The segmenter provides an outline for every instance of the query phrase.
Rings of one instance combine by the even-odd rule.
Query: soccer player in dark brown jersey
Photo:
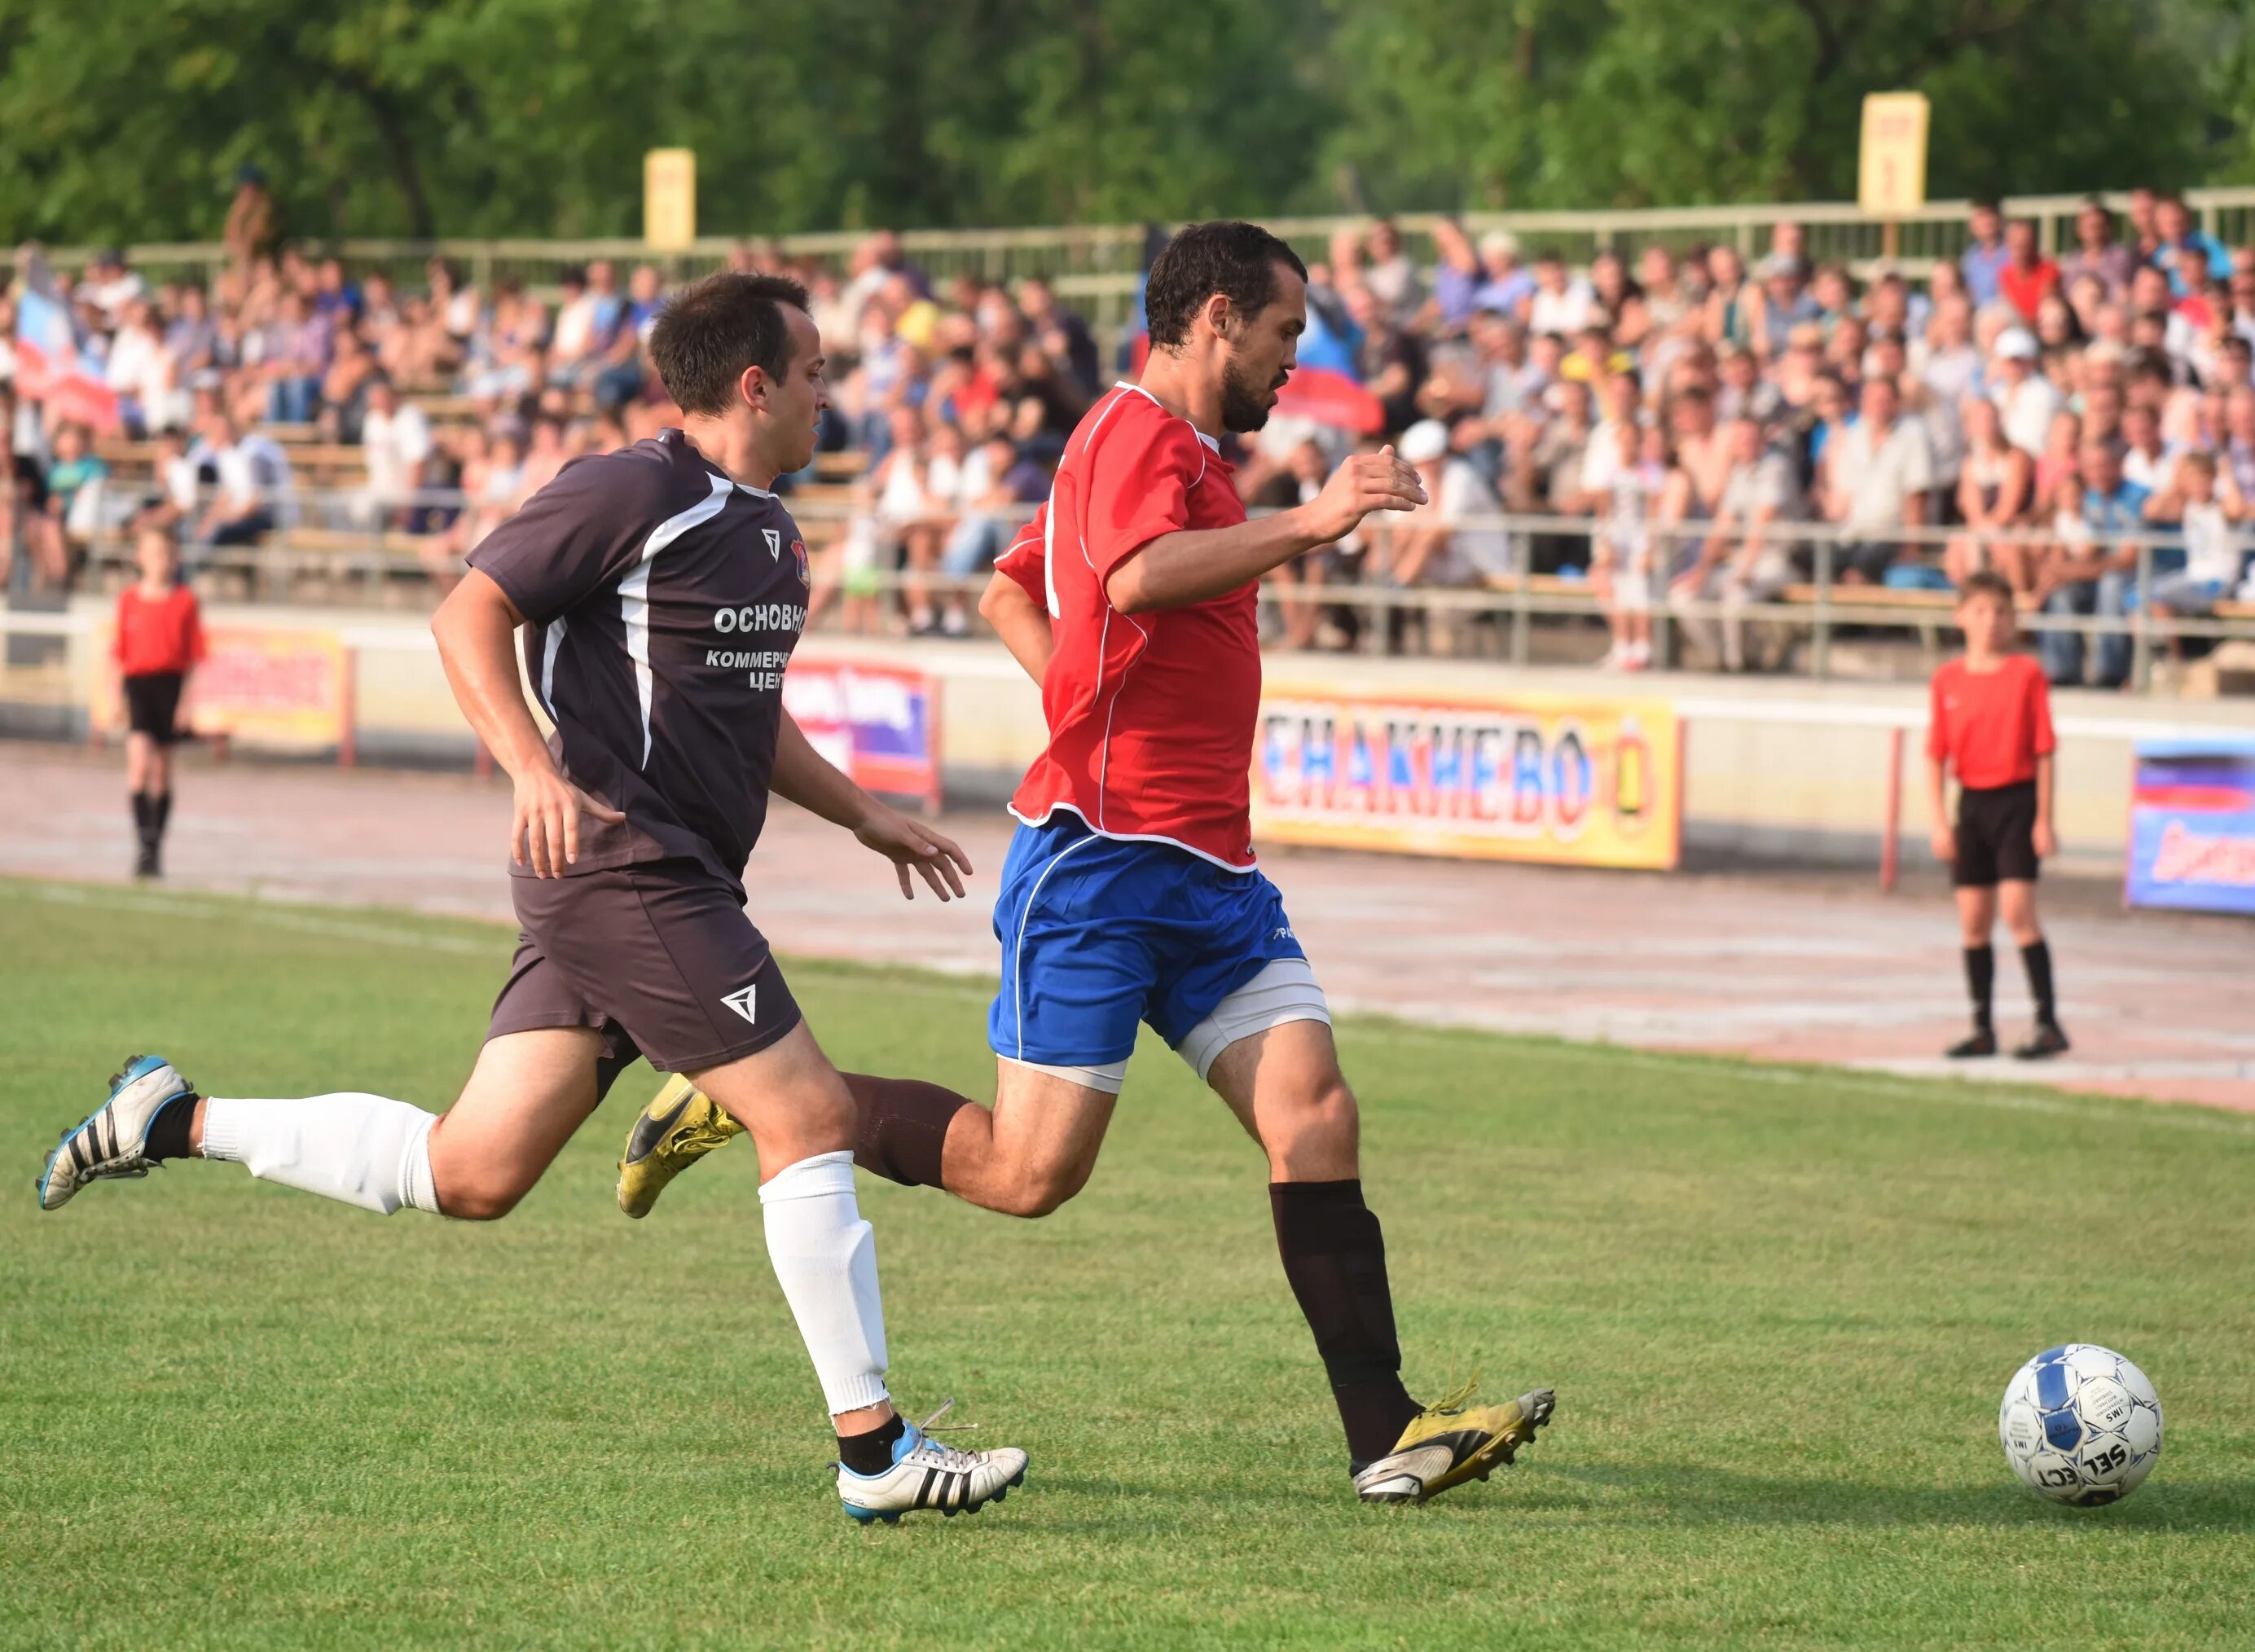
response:
[[[130,1059],[103,1106],[65,1136],[39,1179],[42,1206],[57,1208],[85,1184],[178,1157],[233,1159],[260,1177],[385,1213],[404,1206],[474,1220],[507,1214],[636,1056],[687,1076],[750,1131],[762,1161],[761,1198],[769,1251],[835,1420],[840,1498],[856,1519],[894,1519],[909,1508],[974,1509],[1023,1478],[1022,1451],[967,1452],[940,1445],[894,1414],[873,1239],[854,1200],[853,1093],[818,1048],[745,905],[741,875],[773,791],[844,827],[895,864],[904,896],[919,876],[944,900],[960,894],[968,863],[957,846],[874,799],[816,753],[780,703],[783,673],[804,620],[808,569],[802,540],[771,483],[810,462],[825,391],[820,341],[796,282],[726,273],[685,288],[655,323],[650,354],[685,424],[616,453],[575,460],[483,542],[432,622],[451,685],[471,726],[512,777],[511,888],[523,932],[474,1072],[445,1115],[360,1092],[288,1100],[205,1097],[157,1055]],[[519,683],[518,633],[527,673],[555,731],[544,740]]]

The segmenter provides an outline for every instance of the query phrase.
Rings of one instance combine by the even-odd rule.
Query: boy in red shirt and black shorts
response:
[[[161,843],[171,808],[170,748],[184,734],[179,714],[188,677],[206,656],[198,600],[177,578],[178,552],[168,529],[146,525],[138,531],[135,552],[140,579],[119,594],[113,647],[129,716],[127,754],[129,787],[139,846],[135,875],[151,878],[159,875]]]
[[[2034,892],[2041,861],[2057,853],[2052,819],[2055,738],[2045,675],[2034,658],[2011,651],[2016,633],[2013,593],[2000,575],[1983,570],[1963,585],[1956,617],[1967,642],[1965,655],[1943,665],[1933,678],[1928,753],[1933,851],[1952,868],[1973,1012],[1973,1032],[1946,1051],[1953,1058],[1994,1055],[1999,1048],[1991,1016],[1995,962],[1990,937],[1999,914],[2018,945],[2036,1009],[2034,1034],[2013,1052],[2020,1060],[2051,1057],[2070,1047],[2057,1021],[2050,953],[2035,914]],[[1953,829],[1946,808],[1946,774],[1954,767],[1960,784],[1959,814]]]

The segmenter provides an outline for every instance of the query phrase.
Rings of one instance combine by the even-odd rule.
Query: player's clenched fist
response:
[[[566,866],[576,861],[580,818],[583,813],[602,821],[615,823],[624,820],[622,812],[600,803],[574,786],[551,767],[530,768],[515,779],[510,856],[516,864],[529,865],[537,876],[563,876]]]
[[[1346,460],[1327,482],[1318,496],[1307,506],[1310,528],[1326,543],[1345,538],[1367,515],[1378,510],[1412,510],[1427,503],[1427,495],[1416,467],[1396,456],[1390,444],[1373,454],[1359,454]]]

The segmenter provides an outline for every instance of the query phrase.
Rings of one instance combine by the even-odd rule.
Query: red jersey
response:
[[[136,585],[130,585],[119,594],[112,654],[126,676],[186,672],[205,658],[206,648],[197,599],[185,586],[175,585],[162,598],[150,599]]]
[[[1927,746],[1928,756],[1952,763],[1962,786],[1984,790],[2034,780],[2037,758],[2056,749],[2046,678],[2038,662],[2027,655],[2006,656],[1997,671],[1982,674],[1970,671],[1963,658],[1946,663],[1935,672],[1931,684],[1931,718]]]
[[[1262,684],[1256,618],[1257,581],[1191,607],[1128,615],[1114,609],[1105,589],[1110,575],[1152,540],[1177,531],[1219,529],[1246,521],[1246,512],[1217,445],[1137,386],[1121,383],[1094,404],[1070,438],[1048,502],[997,565],[1049,608],[1057,647],[1042,688],[1050,742],[1016,790],[1010,809],[1021,820],[1037,825],[1059,808],[1075,812],[1100,836],[1163,840],[1232,869],[1250,869],[1249,777]]]
[[[2062,279],[2059,266],[2049,258],[2040,258],[2036,264],[2025,271],[2008,262],[1999,273],[1999,292],[2028,325],[2034,325],[2042,299],[2059,288]]]

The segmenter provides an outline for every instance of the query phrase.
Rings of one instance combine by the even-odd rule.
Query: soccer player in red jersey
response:
[[[1468,1388],[1422,1408],[1403,1386],[1380,1227],[1361,1196],[1357,1103],[1339,1069],[1325,1000],[1275,888],[1256,866],[1249,830],[1249,781],[1261,684],[1255,608],[1261,577],[1306,552],[1341,540],[1372,510],[1413,509],[1425,499],[1415,470],[1387,450],[1349,459],[1309,503],[1248,521],[1219,439],[1262,426],[1292,367],[1305,320],[1305,268],[1286,244],[1253,224],[1214,221],[1184,229],[1152,265],[1146,295],[1153,351],[1141,379],[1100,397],[1071,436],[1048,502],[1003,559],[982,608],[1041,687],[1050,741],[1014,797],[1015,834],[994,913],[1003,975],[987,1023],[1000,1072],[991,1109],[931,1085],[856,1079],[857,1163],[908,1185],[936,1184],[987,1209],[1043,1216],[1078,1192],[1092,1173],[1141,1023],[1150,1024],[1224,1100],[1268,1156],[1273,1220],[1285,1272],[1313,1332],[1345,1429],[1354,1489],[1366,1501],[1420,1501],[1511,1460],[1551,1413],[1549,1390],[1479,1406]],[[677,1084],[644,1110],[622,1165],[621,1203],[640,1215],[674,1171],[719,1142],[699,1096]]]
[[[120,593],[115,618],[113,655],[129,719],[127,746],[128,782],[138,844],[136,875],[154,878],[161,874],[161,844],[171,811],[171,748],[185,733],[179,713],[188,679],[207,652],[197,598],[178,578],[178,551],[168,529],[154,525],[140,528],[135,544],[139,579]]]
[[[1972,1032],[1946,1052],[1958,1058],[1994,1055],[1999,1047],[1991,1016],[1995,961],[1990,937],[1999,915],[2019,946],[2036,1010],[2033,1036],[2013,1052],[2020,1059],[2048,1058],[2070,1047],[2057,1019],[2051,957],[2034,909],[2040,861],[2057,853],[2053,813],[2055,738],[2044,672],[2034,658],[2013,651],[2016,627],[2013,592],[2001,575],[1985,571],[1971,575],[1963,586],[1956,618],[1966,639],[1966,653],[1938,669],[1931,684],[1931,716],[1927,748],[1934,853],[1952,869],[1973,1018]],[[1953,827],[1947,810],[1946,776],[1954,768],[1960,785],[1958,816]]]

